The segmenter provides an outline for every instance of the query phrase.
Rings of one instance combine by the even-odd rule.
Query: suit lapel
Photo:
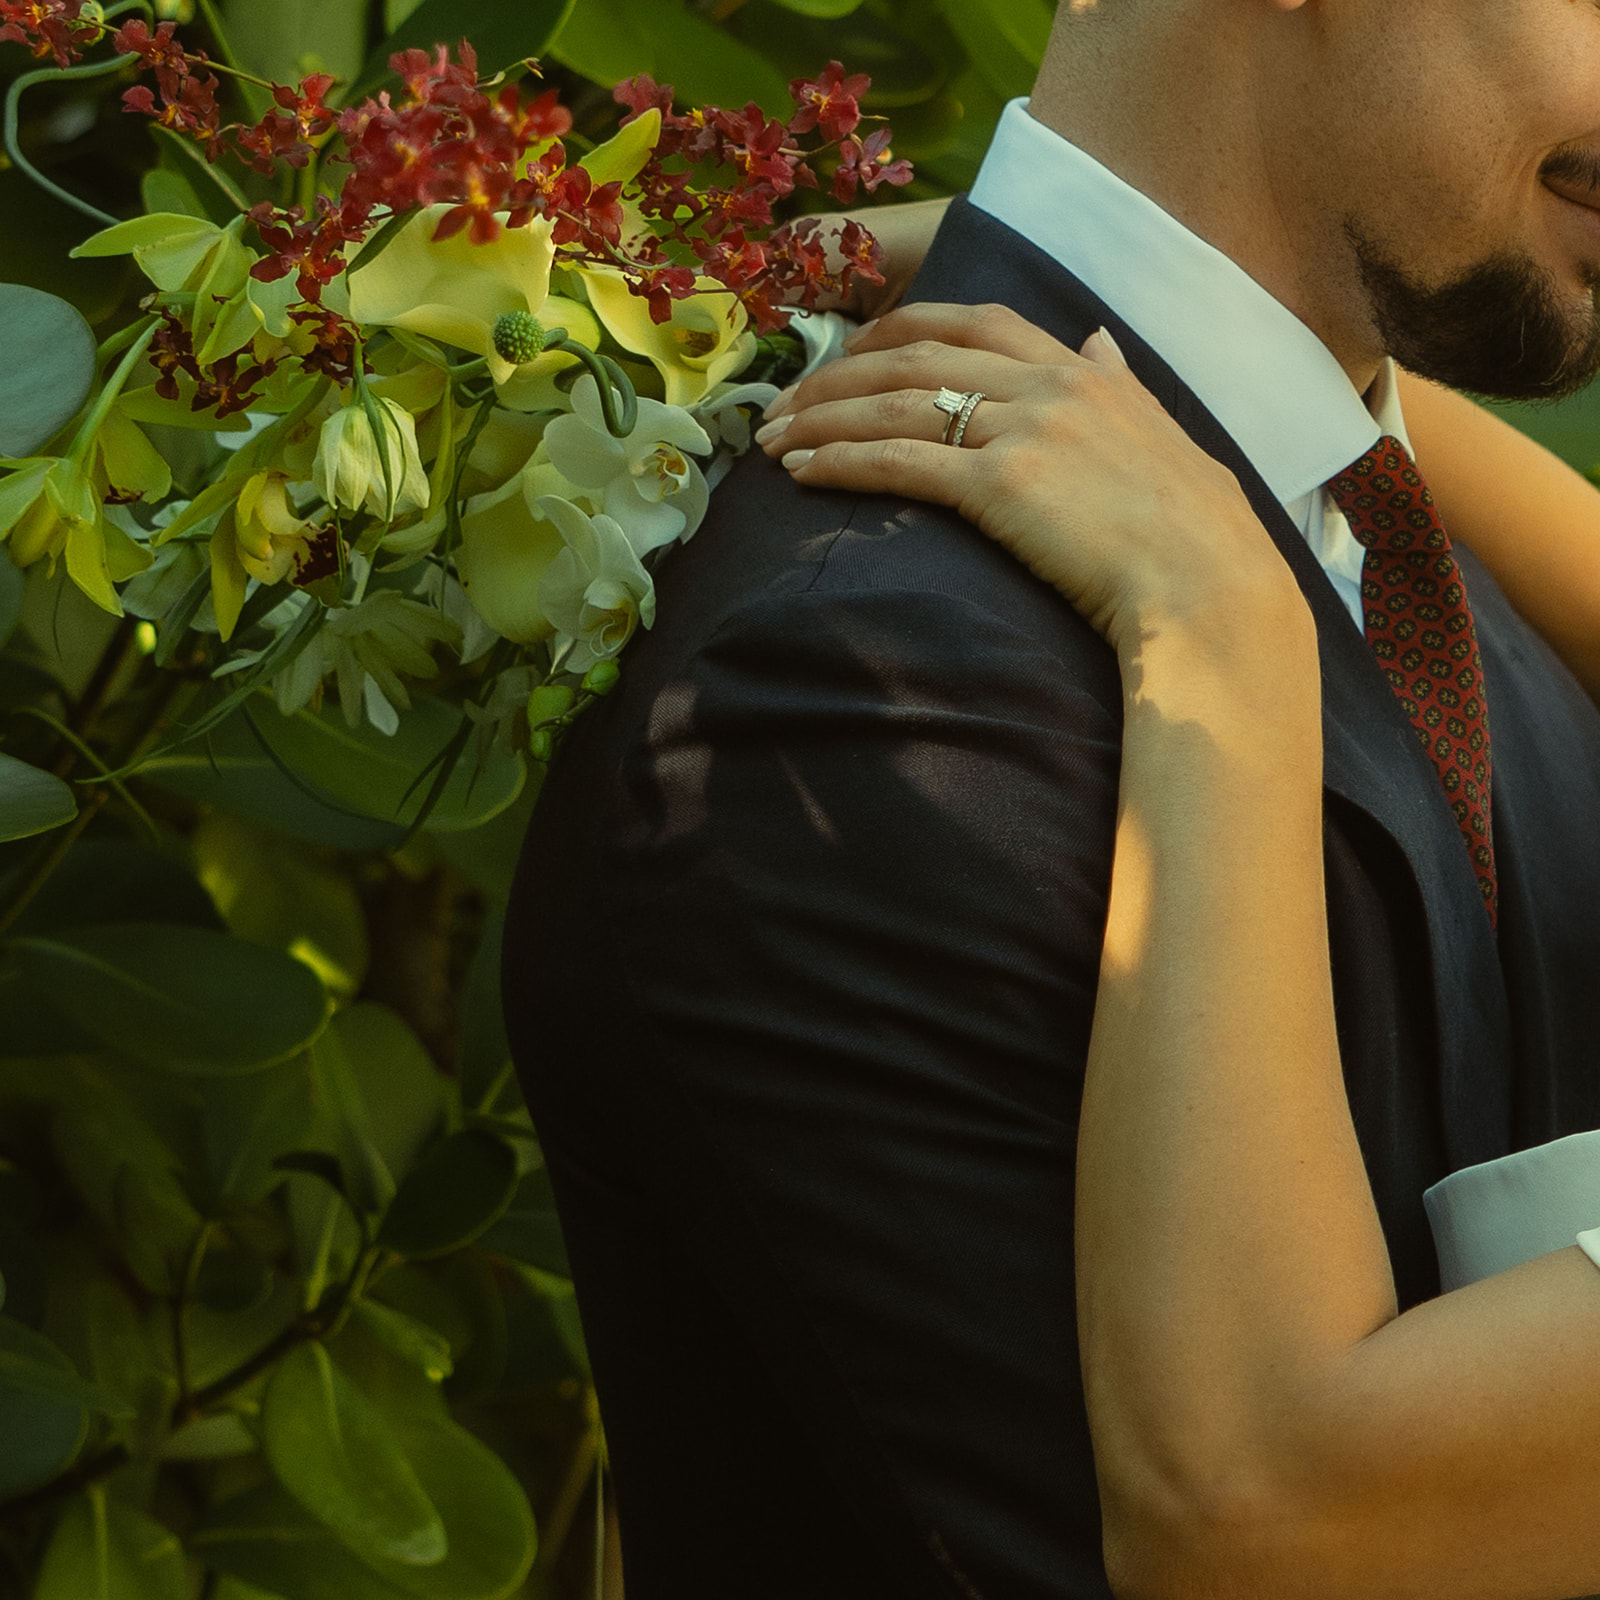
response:
[[[1399,846],[1424,909],[1433,976],[1446,1142],[1454,1166],[1502,1155],[1507,1145],[1485,1131],[1509,1123],[1496,1106],[1507,1098],[1510,1021],[1496,945],[1456,826],[1431,763],[1358,630],[1300,533],[1233,439],[1155,351],[1060,265],[1010,229],[964,201],[956,201],[908,299],[1003,302],[1075,349],[1098,325],[1110,328],[1138,377],[1203,449],[1231,469],[1303,590],[1317,624],[1322,677],[1325,788],[1370,817]],[[1400,886],[1382,886],[1391,899]]]

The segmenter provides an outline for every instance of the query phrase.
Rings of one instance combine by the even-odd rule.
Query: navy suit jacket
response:
[[[560,1206],[612,1455],[630,1600],[886,1600],[892,1596],[1081,1600],[1108,1595],[1074,1330],[1072,1167],[1108,886],[1120,751],[1120,684],[1113,655],[1064,601],[952,513],[902,500],[806,490],[756,452],[720,488],[703,529],[660,565],[657,627],[629,647],[620,690],[581,719],[555,765],[532,826],[507,923],[503,988],[513,1045]],[[1006,303],[1073,347],[1105,323],[1142,380],[1200,444],[1234,471],[1309,598],[1319,629],[1324,705],[1327,893],[1339,1035],[1356,1125],[1406,1306],[1438,1291],[1422,1190],[1454,1168],[1600,1123],[1600,715],[1467,551],[1460,554],[1477,620],[1492,724],[1500,936],[1491,933],[1457,829],[1422,746],[1308,547],[1234,443],[1150,347],[1056,263],[984,212],[956,204],[914,290],[917,299]]]

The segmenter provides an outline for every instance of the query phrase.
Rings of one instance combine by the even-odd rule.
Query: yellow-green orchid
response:
[[[427,509],[430,489],[417,444],[412,413],[393,400],[374,394],[372,402],[382,424],[383,439],[377,438],[365,407],[353,398],[324,421],[310,479],[328,504],[354,510],[366,509],[387,522],[406,511]]]
[[[539,585],[545,571],[565,546],[561,532],[540,507],[541,497],[581,498],[582,491],[567,481],[548,461],[537,457],[499,489],[470,499],[462,518],[462,542],[454,557],[461,584],[476,610],[495,632],[518,643],[533,643],[549,638],[555,629],[539,603]]]
[[[150,566],[151,554],[104,517],[101,496],[79,461],[70,456],[62,458],[38,458],[0,463],[16,470],[0,482],[0,538],[7,542],[13,564],[24,568],[46,558],[52,567],[64,551],[68,573],[74,583],[101,608],[119,617],[124,611],[114,586]]]
[[[667,405],[691,406],[705,396],[714,386],[742,371],[754,354],[755,337],[748,329],[748,316],[735,294],[721,290],[715,280],[703,276],[696,281],[701,292],[689,299],[674,302],[670,321],[660,324],[653,323],[647,300],[632,293],[621,273],[606,269],[584,269],[582,276],[591,306],[607,330],[626,349],[647,358],[662,375]]]
[[[405,225],[375,260],[363,267],[357,254],[347,275],[351,318],[364,325],[400,328],[483,357],[496,385],[543,370],[554,373],[574,359],[560,354],[540,355],[520,366],[505,359],[494,349],[493,326],[507,312],[527,312],[547,328],[563,326],[578,343],[597,344],[600,332],[589,312],[579,303],[551,293],[551,273],[554,265],[553,224],[537,216],[521,227],[503,228],[497,241],[476,245],[465,231],[435,242],[433,232],[449,205],[426,208]]]

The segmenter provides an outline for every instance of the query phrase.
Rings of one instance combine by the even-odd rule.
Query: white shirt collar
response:
[[[1369,409],[1332,354],[1309,328],[1237,265],[1103,165],[1028,114],[1024,99],[1008,104],[970,196],[971,203],[1007,225],[1058,261],[1123,318],[1169,364],[1243,450],[1280,502],[1288,506],[1331,479],[1372,446],[1383,430],[1405,441],[1390,363],[1385,363]]]

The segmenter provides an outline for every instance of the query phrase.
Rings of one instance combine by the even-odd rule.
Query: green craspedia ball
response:
[[[542,324],[528,311],[518,310],[499,315],[491,332],[496,353],[507,362],[518,365],[531,360],[541,352],[545,345],[546,332]]]

